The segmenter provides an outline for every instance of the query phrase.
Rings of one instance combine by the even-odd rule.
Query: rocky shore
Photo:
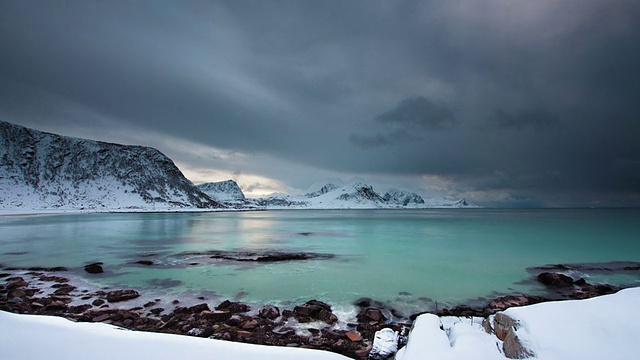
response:
[[[140,306],[131,307],[130,302],[142,295],[134,289],[101,290],[93,291],[72,285],[69,279],[60,275],[64,273],[65,268],[37,268],[21,269],[0,267],[0,310],[23,314],[35,314],[59,316],[78,322],[102,322],[133,330],[169,333],[274,346],[291,346],[327,350],[357,359],[384,358],[371,352],[376,332],[386,327],[403,334],[411,327],[411,323],[420,313],[414,314],[406,321],[399,322],[388,318],[385,314],[394,314],[394,309],[383,308],[372,299],[360,299],[354,305],[358,308],[357,322],[340,324],[330,305],[314,299],[284,310],[271,304],[253,310],[248,304],[226,300],[213,307],[204,302],[191,306],[181,306],[179,300],[155,299]],[[575,280],[561,273],[563,265],[542,269],[535,279],[546,286],[560,297],[568,299],[581,299],[617,292],[619,288],[608,285],[592,285],[581,279]],[[427,311],[440,316],[487,317],[509,307],[527,305],[552,300],[546,297],[517,294],[499,297],[480,307],[458,306]],[[100,263],[88,265],[86,272],[97,271]]]

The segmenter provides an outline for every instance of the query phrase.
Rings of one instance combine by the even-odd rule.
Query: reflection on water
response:
[[[512,292],[543,292],[526,268],[549,264],[624,261],[640,261],[640,210],[445,210],[391,211],[387,210],[321,211],[306,210],[214,213],[126,214],[87,214],[19,217],[0,217],[0,264],[18,267],[41,266],[65,266],[73,273],[99,286],[126,286],[144,290],[181,292],[195,294],[207,292],[231,299],[240,295],[244,301],[267,302],[305,301],[314,298],[340,305],[348,304],[363,296],[397,304],[406,309],[430,307],[437,301],[441,304],[456,303]],[[177,254],[202,252],[269,251],[335,254],[334,258],[275,262],[253,262],[181,257]],[[593,282],[614,282],[640,285],[640,271],[611,274],[582,272],[574,274]],[[105,274],[93,275],[83,272],[83,265],[99,261],[104,263]]]

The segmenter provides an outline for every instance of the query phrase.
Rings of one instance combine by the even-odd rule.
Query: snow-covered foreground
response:
[[[504,314],[519,322],[519,329],[515,332],[524,347],[535,354],[535,358],[543,360],[557,360],[578,359],[582,360],[619,359],[638,359],[637,341],[640,337],[640,287],[623,290],[615,294],[583,300],[559,301],[507,309]],[[447,318],[438,319],[435,315],[427,314],[418,317],[411,332],[407,346],[397,354],[397,360],[434,359],[442,360],[485,359],[504,359],[502,352],[502,342],[494,335],[487,334],[481,326],[481,318],[469,319]],[[439,327],[442,323],[444,331]]]
[[[314,350],[253,345],[175,335],[127,331],[106,324],[88,323],[74,323],[65,319],[45,316],[22,315],[0,312],[0,348],[3,358],[18,360],[47,358],[52,360],[117,359],[170,359],[185,358],[192,359],[347,359],[337,354]],[[508,309],[504,313],[520,323],[516,336],[541,360],[570,359],[637,359],[637,341],[640,337],[640,310],[637,305],[640,301],[640,288],[631,288],[615,294],[591,299],[544,303],[535,305]],[[483,331],[480,318],[441,318],[427,314],[418,317],[410,334],[408,345],[397,353],[397,360],[435,359],[439,360],[460,359],[504,359],[501,341]]]
[[[328,360],[349,359],[341,355],[324,351],[296,348],[264,346],[177,335],[124,330],[110,325],[99,323],[75,323],[63,318],[33,315],[18,315],[0,311],[0,351],[2,359],[23,360],[43,359],[56,360],[95,360],[132,359],[136,360],[215,359],[295,359]]]

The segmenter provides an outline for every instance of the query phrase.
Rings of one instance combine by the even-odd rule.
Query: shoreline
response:
[[[50,315],[63,317],[76,322],[102,322],[133,330],[176,334],[256,344],[306,348],[330,351],[356,359],[366,359],[371,350],[375,333],[384,328],[390,328],[397,332],[410,329],[413,322],[421,314],[430,313],[439,316],[472,317],[486,318],[507,308],[559,300],[550,298],[520,294],[502,296],[491,300],[481,307],[471,307],[464,305],[415,313],[405,322],[392,321],[383,314],[393,311],[370,299],[362,299],[354,304],[359,311],[354,323],[344,323],[334,314],[331,305],[312,299],[303,304],[295,304],[284,308],[268,305],[253,309],[245,303],[226,300],[212,308],[204,301],[191,306],[182,306],[179,300],[157,298],[140,306],[131,306],[142,294],[133,289],[110,289],[90,290],[72,285],[67,277],[58,276],[62,268],[37,268],[21,269],[0,267],[0,310],[22,314]],[[564,299],[584,299],[617,292],[623,288],[606,285],[592,285],[581,279],[575,281],[556,272],[549,272],[546,279],[537,279],[547,286],[565,294]],[[558,266],[555,270],[562,270],[562,264]]]

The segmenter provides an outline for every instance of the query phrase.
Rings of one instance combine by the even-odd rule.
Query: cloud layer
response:
[[[88,1],[42,2],[0,2],[0,116],[5,120],[44,130],[108,141],[139,142],[159,148],[200,178],[244,174],[284,190],[306,189],[313,183],[328,178],[361,176],[374,181],[395,181],[418,190],[438,190],[449,196],[466,196],[487,205],[516,206],[640,205],[640,47],[640,3],[633,0],[582,0],[556,1],[492,0],[484,1],[317,2],[147,1],[109,3]]]

